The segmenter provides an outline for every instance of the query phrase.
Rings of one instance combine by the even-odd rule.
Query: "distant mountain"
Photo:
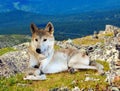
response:
[[[120,0],[3,0],[5,1],[1,0],[0,0],[1,4],[0,2],[0,12],[8,12],[14,10],[20,10],[35,13],[45,14],[50,15],[67,14],[77,13],[93,11],[102,11],[111,10],[120,9]]]
[[[62,15],[46,15],[38,14],[22,11],[13,11],[4,13],[0,13],[0,34],[25,34],[29,35],[31,34],[30,29],[30,23],[34,23],[37,24],[38,27],[45,27],[46,24],[50,21],[54,24],[55,30],[56,39],[60,40],[64,39],[73,38],[81,37],[86,35],[91,34],[95,31],[103,30],[106,24],[111,24],[120,27],[120,10],[110,10],[112,11],[108,11],[92,12],[78,13],[74,14]]]

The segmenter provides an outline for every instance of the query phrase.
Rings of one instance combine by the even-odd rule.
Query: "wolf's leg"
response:
[[[34,68],[38,68],[40,64],[39,63],[36,58],[32,55],[30,55],[29,66],[29,67]]]
[[[86,57],[88,56],[84,57],[80,54],[78,54],[72,57],[71,58],[68,63],[68,67],[70,67],[76,69],[96,69],[94,70],[98,69],[94,66],[90,66],[89,63],[90,62],[88,57]]]

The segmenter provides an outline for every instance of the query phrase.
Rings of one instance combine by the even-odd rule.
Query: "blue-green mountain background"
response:
[[[25,34],[30,35],[30,31],[29,27],[31,23],[35,23],[38,27],[44,27],[50,20],[54,25],[55,29],[55,33],[56,39],[60,40],[70,38],[76,38],[91,34],[95,31],[99,31],[104,29],[106,24],[109,24],[114,25],[120,27],[120,0],[4,0],[0,0],[0,34]]]

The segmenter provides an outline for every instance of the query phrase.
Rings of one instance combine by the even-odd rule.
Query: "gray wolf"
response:
[[[34,68],[38,66],[38,67],[37,71],[33,71],[37,74],[35,75],[39,75],[43,73],[45,74],[52,73],[56,73],[65,71],[69,70],[70,71],[75,71],[79,69],[89,69],[98,70],[99,73],[102,73],[103,71],[103,66],[101,64],[95,63],[94,63],[90,65],[91,62],[88,56],[88,55],[85,54],[85,52],[81,52],[78,50],[67,48],[69,49],[61,49],[57,51],[54,50],[54,44],[55,40],[54,35],[54,27],[52,23],[50,22],[48,22],[48,23],[44,29],[39,29],[35,24],[31,24],[30,26],[32,34],[32,37],[31,42],[29,48],[29,57],[30,55],[29,66],[30,68]]]

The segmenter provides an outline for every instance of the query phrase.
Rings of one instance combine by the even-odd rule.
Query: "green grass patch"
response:
[[[109,63],[107,61],[101,60],[96,60],[96,61],[104,66],[104,70],[107,71],[111,68],[109,68]]]
[[[55,50],[59,50],[60,48],[60,46],[56,45],[54,47]]]
[[[11,47],[8,47],[0,49],[0,56],[8,52],[15,51],[17,51],[13,48]]]
[[[95,88],[97,84],[98,86],[99,84],[100,91],[108,85],[106,81],[105,83],[105,78],[107,77],[99,75],[98,75],[96,71],[92,70],[79,70],[81,71],[74,73],[76,74],[71,74],[67,72],[64,72],[56,74],[51,74],[47,75],[47,80],[43,81],[25,81],[23,80],[24,74],[18,74],[15,76],[13,76],[9,78],[1,78],[0,81],[0,91],[48,91],[50,89],[58,87],[68,87],[70,89],[74,87],[74,86],[78,86],[80,88]],[[104,65],[105,71],[109,70],[109,67],[107,62],[98,60],[96,61]],[[99,79],[99,81],[85,81],[85,76],[86,78],[85,74],[89,74],[88,76],[95,79]],[[76,83],[72,84],[73,81],[76,81]]]
[[[73,41],[74,44],[78,45],[82,45],[86,46],[95,45],[97,43],[104,43],[104,40],[102,39],[93,39],[92,36],[86,36],[86,37],[75,39]]]

